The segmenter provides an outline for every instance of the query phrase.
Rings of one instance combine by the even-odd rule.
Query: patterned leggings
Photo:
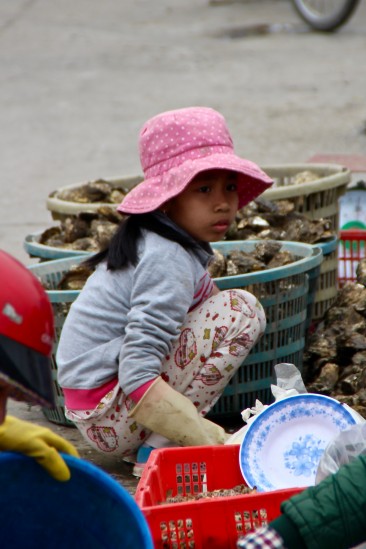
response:
[[[179,337],[173,345],[171,352],[162,363],[161,376],[171,386],[191,400],[204,417],[220,397],[226,386],[259,338],[263,335],[266,325],[264,310],[255,297],[245,290],[225,290],[211,297],[187,315]],[[66,410],[66,416],[73,421],[87,442],[94,448],[102,452],[113,453],[117,456],[123,457],[132,454],[152,433],[127,415],[131,405],[131,401],[117,384],[100,402],[95,409],[86,411]]]

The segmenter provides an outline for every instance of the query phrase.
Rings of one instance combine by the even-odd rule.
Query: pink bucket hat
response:
[[[154,211],[167,201],[181,193],[198,173],[211,169],[225,169],[239,173],[238,184],[239,209],[253,200],[273,183],[272,179],[251,161],[238,157],[234,152],[232,139],[223,116],[211,108],[201,107],[191,107],[161,113],[147,121],[140,132],[139,143],[140,159],[144,174],[144,180],[129,192],[118,207],[119,211],[128,214],[139,214]]]

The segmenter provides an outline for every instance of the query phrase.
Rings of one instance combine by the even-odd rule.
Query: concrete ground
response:
[[[146,119],[164,110],[193,105],[211,106],[224,114],[231,130],[238,153],[264,166],[302,162],[320,153],[364,155],[366,150],[365,60],[366,40],[366,2],[362,2],[350,22],[335,34],[316,34],[301,23],[288,0],[243,0],[231,1],[183,0],[152,2],[148,0],[65,0],[58,2],[43,0],[14,0],[0,2],[0,113],[2,130],[0,134],[0,246],[26,264],[34,263],[23,250],[23,239],[30,233],[48,228],[54,223],[45,206],[48,193],[64,185],[99,178],[141,174],[137,150],[137,132]],[[83,455],[111,472],[133,493],[135,484],[130,475],[130,467],[122,463],[115,463],[92,452],[83,444],[76,429],[59,427],[46,421],[39,409],[11,403],[10,412],[36,422],[44,423],[75,443]]]

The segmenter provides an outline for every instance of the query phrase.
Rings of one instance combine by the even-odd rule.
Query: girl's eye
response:
[[[226,187],[228,191],[237,191],[238,187],[237,183],[235,182],[227,184],[227,187]]]
[[[199,192],[202,193],[206,193],[210,192],[211,189],[210,186],[206,185],[201,185],[198,189]]]

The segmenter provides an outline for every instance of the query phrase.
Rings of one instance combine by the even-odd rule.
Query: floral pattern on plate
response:
[[[328,443],[341,431],[346,429],[355,424],[355,420],[349,411],[336,400],[322,395],[310,394],[303,394],[286,398],[276,402],[261,412],[248,427],[240,448],[240,466],[244,479],[250,487],[256,486],[258,491],[266,491],[301,486],[313,485],[319,461]]]

